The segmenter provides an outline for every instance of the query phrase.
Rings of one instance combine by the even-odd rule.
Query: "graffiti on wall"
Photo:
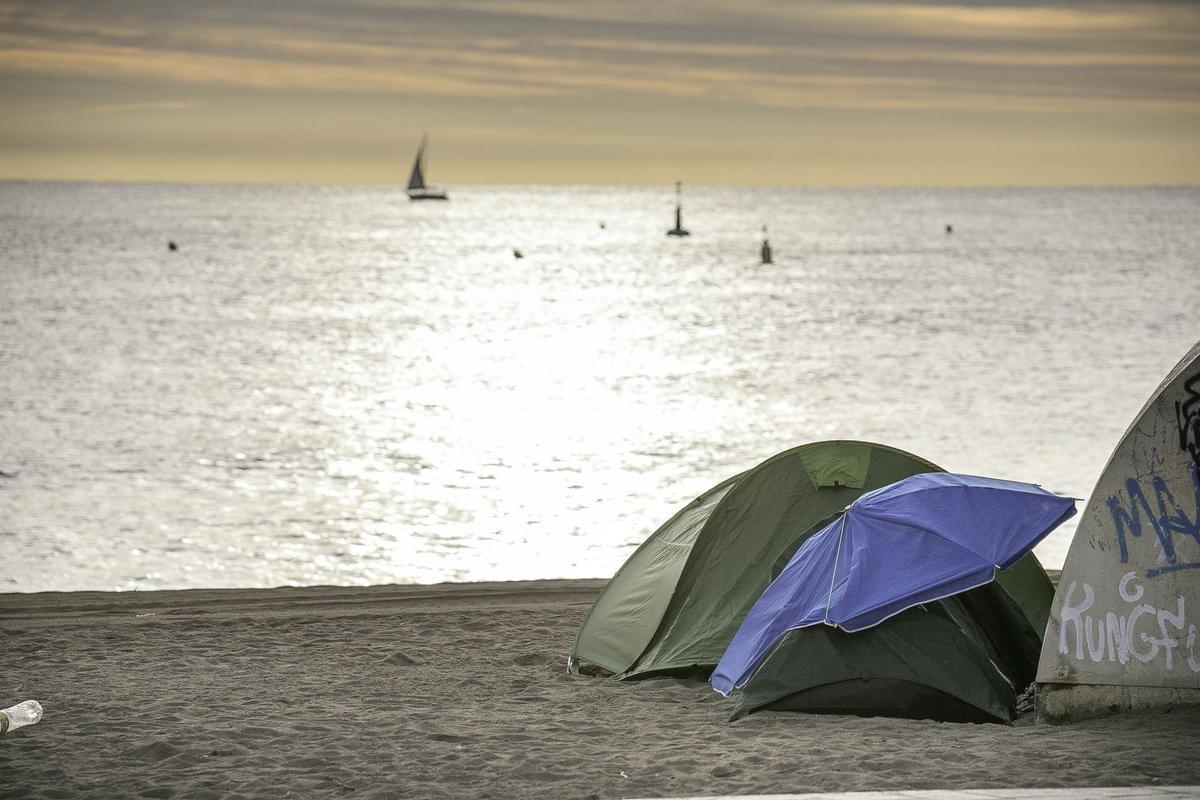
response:
[[[1200,569],[1200,561],[1180,561],[1176,537],[1182,537],[1200,546],[1200,372],[1186,379],[1183,384],[1184,396],[1174,403],[1179,449],[1191,459],[1190,470],[1193,497],[1176,498],[1164,478],[1156,474],[1145,477],[1126,477],[1124,498],[1118,493],[1109,496],[1105,501],[1115,529],[1121,564],[1129,563],[1130,538],[1140,538],[1147,529],[1152,531],[1162,553],[1161,565],[1146,570],[1146,578],[1189,569]]]
[[[1179,448],[1191,456],[1194,467],[1200,469],[1200,372],[1186,379],[1184,386],[1186,395],[1183,399],[1175,402],[1175,410],[1179,436]]]
[[[1183,688],[1200,691],[1200,371],[1200,343],[1188,364],[1169,375],[1162,392],[1151,400],[1115,450],[1073,544],[1058,589],[1039,668],[1038,681],[1093,684],[1118,687]],[[1102,696],[1116,703],[1124,694],[1111,693]]]
[[[1147,527],[1151,530],[1161,548],[1165,564],[1146,571],[1147,578],[1179,570],[1200,568],[1200,562],[1180,562],[1175,537],[1186,537],[1200,547],[1200,468],[1192,464],[1190,469],[1193,487],[1193,498],[1184,497],[1182,505],[1162,477],[1157,475],[1150,476],[1148,488],[1140,479],[1129,477],[1125,484],[1127,501],[1118,494],[1110,495],[1106,501],[1115,528],[1121,563],[1129,563],[1129,537],[1140,538]],[[1154,503],[1150,502],[1148,495],[1153,495]]]
[[[1145,591],[1136,572],[1127,572],[1118,581],[1117,592],[1124,604],[1119,611],[1092,612],[1097,592],[1085,581],[1071,581],[1064,597],[1060,617],[1058,653],[1078,661],[1105,662],[1126,665],[1132,660],[1146,664],[1158,662],[1168,671],[1177,669],[1200,673],[1200,661],[1197,656],[1197,626],[1186,622],[1185,598],[1178,595],[1172,608],[1158,608],[1143,601]]]

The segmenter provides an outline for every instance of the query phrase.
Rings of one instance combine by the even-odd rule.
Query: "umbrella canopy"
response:
[[[851,632],[869,628],[913,606],[957,594],[995,579],[995,569],[1010,567],[1059,524],[1075,514],[1075,499],[1057,496],[1033,484],[949,473],[921,473],[860,496],[838,518],[805,542],[748,613],[712,676],[712,686],[723,695],[742,685],[771,645],[787,631],[822,623]]]

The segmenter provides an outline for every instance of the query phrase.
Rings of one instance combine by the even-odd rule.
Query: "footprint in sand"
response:
[[[155,741],[132,750],[131,755],[137,759],[155,763],[163,761],[176,755],[181,752],[178,748],[165,741]]]
[[[397,666],[405,666],[420,665],[419,661],[409,656],[402,651],[396,651],[382,660],[382,663]]]
[[[557,659],[553,656],[537,652],[527,652],[514,658],[512,663],[519,666],[534,666],[557,663]]]

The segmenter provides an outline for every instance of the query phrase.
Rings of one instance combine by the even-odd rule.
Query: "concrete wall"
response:
[[[1038,671],[1039,701],[1047,718],[1090,716],[1107,710],[1200,701],[1200,472],[1200,342],[1164,380],[1116,448],[1088,502],[1059,579]]]

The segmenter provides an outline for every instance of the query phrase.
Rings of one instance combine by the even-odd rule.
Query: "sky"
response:
[[[1200,184],[1200,3],[782,1],[464,0],[421,2],[367,0],[0,0],[0,179],[404,184],[420,137],[429,134],[428,178],[436,184],[665,184],[679,178],[691,184],[754,186],[956,186]]]

